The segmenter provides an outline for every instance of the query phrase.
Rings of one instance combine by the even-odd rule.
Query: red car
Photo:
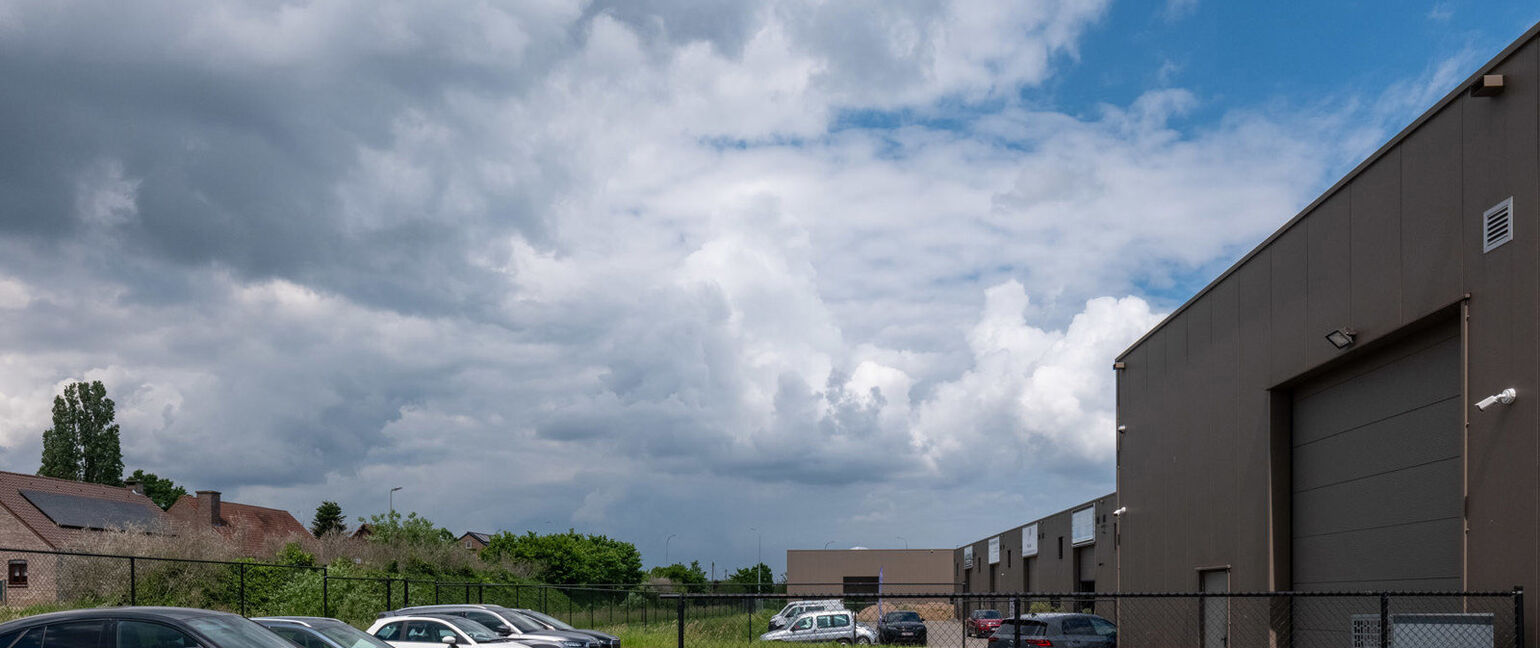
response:
[[[967,619],[966,631],[969,636],[986,637],[994,633],[1001,624],[1002,616],[998,610],[990,609],[974,610]]]

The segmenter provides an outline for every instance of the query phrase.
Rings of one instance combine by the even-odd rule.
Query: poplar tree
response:
[[[114,423],[115,403],[107,397],[105,388],[100,381],[70,383],[61,396],[56,396],[53,407],[53,426],[43,432],[43,449],[39,475],[117,486],[122,485],[123,464],[118,424]]]

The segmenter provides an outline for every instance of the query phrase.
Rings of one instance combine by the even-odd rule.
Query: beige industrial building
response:
[[[877,592],[880,576],[882,593],[929,593],[952,592],[956,587],[952,577],[952,549],[843,549],[839,550],[787,550],[787,593],[794,595],[823,595],[842,596]]]

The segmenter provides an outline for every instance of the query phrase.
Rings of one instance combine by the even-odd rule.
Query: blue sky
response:
[[[305,520],[322,499],[338,500],[350,517],[380,512],[393,485],[398,505],[458,531],[582,529],[635,541],[653,565],[671,533],[670,556],[734,569],[753,560],[762,528],[766,562],[781,570],[785,548],[955,546],[1112,491],[1114,356],[1540,18],[1534,2],[1407,4],[928,0],[771,0],[703,5],[679,0],[550,0],[454,8],[365,0],[312,3],[154,1],[140,5],[0,0],[0,170],[0,469],[35,472],[51,399],[69,380],[102,379],[117,402],[127,464],[236,501],[284,507]]]

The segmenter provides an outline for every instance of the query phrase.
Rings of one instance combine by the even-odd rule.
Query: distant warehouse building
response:
[[[1118,358],[1118,462],[1120,591],[1267,590],[1505,590],[1521,584],[1534,591],[1540,545],[1540,210],[1540,47],[1536,27],[1451,93]],[[1534,619],[1534,597],[1527,597],[1528,617]]]
[[[1022,592],[1054,593],[1111,591],[1115,581],[1116,536],[1113,511],[1118,507],[1116,494],[1110,494],[960,547],[953,553],[953,569],[961,590],[966,593]]]
[[[842,550],[787,550],[787,594],[811,596],[817,595],[844,596],[877,593],[880,579],[883,593],[934,593],[956,591],[951,576],[951,549],[846,549]]]

